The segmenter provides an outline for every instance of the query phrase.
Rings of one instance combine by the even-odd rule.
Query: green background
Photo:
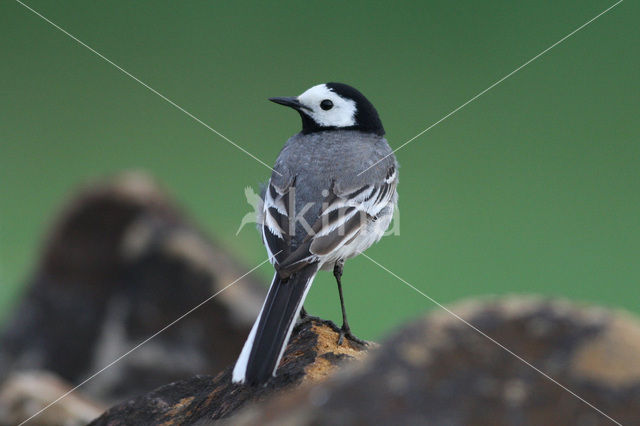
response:
[[[477,295],[528,293],[555,295],[640,311],[640,167],[640,82],[640,18],[638,2],[628,0],[398,152],[400,171],[400,235],[386,238],[367,253],[442,304]],[[260,3],[87,1],[29,1],[29,5],[269,164],[273,162],[284,141],[301,127],[297,115],[265,100],[269,96],[297,95],[314,84],[336,80],[357,86],[377,107],[394,148],[611,5],[613,1],[476,1],[380,4],[331,2]],[[88,179],[130,168],[151,171],[210,234],[223,241],[250,267],[266,257],[258,235],[250,225],[234,236],[242,216],[251,209],[245,202],[244,187],[266,180],[270,171],[12,0],[1,0],[0,13],[0,316],[6,317],[34,263],[44,230],[72,189]],[[406,319],[434,307],[432,303],[361,256],[346,265],[345,296],[352,327],[361,337],[376,338]],[[334,282],[326,272],[311,290],[307,306],[312,313],[339,320],[339,304]],[[271,275],[268,265],[257,271],[267,281]]]

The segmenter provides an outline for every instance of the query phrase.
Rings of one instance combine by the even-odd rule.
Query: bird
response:
[[[304,301],[316,275],[321,270],[332,270],[338,287],[343,320],[337,344],[343,344],[343,338],[359,341],[352,333],[346,317],[341,280],[345,261],[356,256],[380,240],[390,223],[397,201],[398,163],[385,137],[385,131],[375,107],[360,91],[346,84],[331,82],[313,86],[296,97],[273,97],[268,100],[298,111],[302,121],[302,130],[287,140],[275,162],[271,176],[264,190],[261,235],[275,272],[264,303],[232,371],[232,382],[252,385],[265,384],[276,372],[296,322],[300,319]]]

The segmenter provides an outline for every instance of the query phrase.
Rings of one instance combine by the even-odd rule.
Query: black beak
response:
[[[309,109],[303,105],[298,101],[297,97],[271,97],[273,98],[269,98],[269,100],[278,104],[290,107],[299,111],[303,109]]]

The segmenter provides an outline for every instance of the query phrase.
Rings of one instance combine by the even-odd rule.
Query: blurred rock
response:
[[[60,397],[71,390],[71,386],[51,373],[32,371],[15,373],[8,377],[0,391],[0,425],[14,425],[18,424],[54,402]],[[85,425],[104,411],[105,407],[82,396],[80,392],[73,392],[31,420],[29,425],[51,425],[74,426]]]
[[[53,226],[32,279],[26,288],[24,297],[0,334],[0,382],[12,372],[37,369],[54,373],[69,383],[77,384],[91,374],[101,369],[247,272],[244,268],[223,249],[203,236],[180,212],[148,176],[133,173],[91,186],[79,192],[65,208]],[[96,400],[113,403],[147,391],[166,383],[198,374],[215,374],[234,361],[262,304],[266,289],[254,278],[247,276],[170,327],[87,383],[81,390]]]
[[[349,365],[324,383],[303,387],[246,408],[224,423],[231,425],[267,424],[272,425],[420,425],[609,425],[615,423],[447,312],[437,311],[397,331],[362,365]],[[596,407],[621,424],[640,424],[640,321],[628,314],[544,299],[513,297],[500,300],[468,302],[451,307],[452,311]]]
[[[81,425],[98,414],[104,404],[143,394],[108,410],[93,422],[97,425],[154,424],[208,424],[218,420],[231,425],[267,424],[280,425],[370,424],[503,425],[576,424],[638,424],[640,410],[640,322],[629,314],[556,300],[523,297],[470,301],[450,308],[469,324],[440,309],[398,330],[367,358],[365,348],[349,345],[337,346],[338,330],[330,321],[306,320],[297,326],[278,373],[266,386],[250,387],[230,383],[231,369],[265,296],[265,288],[248,276],[206,303],[201,303],[247,272],[227,252],[203,236],[147,176],[131,173],[84,190],[65,208],[53,227],[23,300],[0,334],[0,424],[16,424],[52,402],[94,373],[109,367],[34,419],[31,424]]]
[[[249,402],[261,400],[268,396],[302,385],[321,382],[334,372],[340,364],[350,360],[363,358],[367,352],[367,347],[348,341],[341,346],[337,345],[339,330],[333,323],[312,319],[307,319],[296,326],[291,339],[278,370],[278,375],[263,386],[245,386],[233,384],[231,380],[232,365],[216,376],[199,376],[164,386],[148,394],[118,405],[110,409],[91,424],[97,426],[162,424],[169,425],[204,424],[227,416]]]

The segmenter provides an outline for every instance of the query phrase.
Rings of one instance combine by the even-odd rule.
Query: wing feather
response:
[[[295,178],[284,188],[277,188],[270,179],[266,189],[263,210],[263,220],[262,231],[263,239],[271,260],[274,265],[280,263],[289,253],[289,248],[291,243],[289,202],[291,193],[295,190]],[[277,253],[276,257],[272,253]]]
[[[325,199],[325,205],[312,227],[312,231],[304,239],[301,245],[283,259],[278,266],[282,274],[287,275],[295,272],[307,264],[319,261],[338,260],[331,257],[335,251],[352,242],[365,226],[376,220],[381,211],[391,203],[395,202],[395,194],[397,183],[397,174],[393,166],[387,173],[385,179],[375,184],[369,184],[345,191],[337,191],[335,183],[331,187],[331,191]]]

